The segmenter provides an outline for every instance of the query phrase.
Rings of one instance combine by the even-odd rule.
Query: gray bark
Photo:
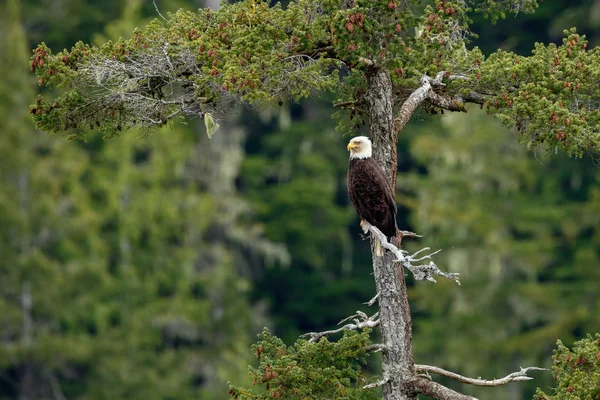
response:
[[[459,393],[440,384],[423,377],[416,377],[413,381],[407,382],[407,386],[413,390],[435,399],[452,400],[478,400],[477,398]]]
[[[394,262],[395,256],[389,251],[382,257],[375,256],[372,250],[374,277],[379,295],[380,325],[383,346],[387,349],[383,353],[382,373],[384,381],[388,381],[383,386],[383,400],[417,400],[417,394],[409,388],[408,382],[414,379],[415,374],[412,347],[411,318],[403,269]],[[390,180],[392,187],[396,187],[397,157],[397,133],[394,129],[393,115],[392,83],[388,73],[384,71],[374,70],[368,76],[367,100],[369,105],[370,117],[370,133],[373,144],[373,156],[384,168]]]
[[[376,70],[371,73],[367,78],[367,95],[366,99],[368,103],[370,122],[370,135],[373,145],[373,156],[383,167],[389,178],[393,188],[396,186],[397,160],[397,151],[396,147],[397,139],[397,132],[394,128],[392,83],[390,76],[386,71]]]

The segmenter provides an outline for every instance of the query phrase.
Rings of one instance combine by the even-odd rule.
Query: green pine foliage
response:
[[[288,399],[292,400],[313,399],[376,399],[381,397],[376,390],[362,388],[368,383],[361,371],[368,356],[367,347],[370,343],[368,329],[361,332],[346,331],[341,339],[335,342],[331,342],[325,338],[316,343],[301,339],[291,346],[286,346],[282,341],[265,330],[252,348],[259,362],[258,367],[250,367],[250,373],[253,385],[263,389],[258,392],[230,385],[229,395],[238,400],[261,399]]]
[[[485,87],[502,86],[495,99],[485,104],[489,112],[493,113],[502,121],[515,128],[520,135],[520,140],[526,142],[529,148],[535,148],[542,144],[566,150],[569,155],[580,157],[588,150],[597,151],[598,135],[596,127],[600,121],[600,115],[593,105],[597,94],[596,88],[589,79],[597,73],[595,67],[600,59],[600,53],[598,48],[587,50],[588,42],[585,36],[577,34],[575,28],[564,32],[565,36],[562,46],[537,44],[531,57],[518,56],[512,53],[500,51],[491,55],[482,66],[478,76],[479,82]],[[508,81],[513,86],[506,86]]]
[[[574,343],[572,351],[559,340],[557,343],[557,349],[554,350],[552,373],[557,386],[552,390],[553,395],[547,395],[539,388],[533,400],[553,400],[557,399],[566,400],[595,400],[600,399],[600,334],[596,334],[594,338],[590,335],[583,339]]]
[[[463,1],[435,0],[423,3],[407,1],[333,0],[318,2],[303,0],[290,2],[286,9],[261,0],[247,0],[227,5],[217,12],[206,9],[195,13],[182,11],[172,14],[167,21],[155,20],[143,29],[135,29],[132,39],[106,43],[99,47],[78,42],[72,49],[55,54],[43,43],[36,48],[30,65],[42,86],[66,88],[66,93],[51,101],[41,98],[30,108],[38,128],[54,132],[64,132],[70,137],[83,137],[85,127],[97,125],[106,136],[136,126],[162,126],[172,119],[205,114],[222,116],[231,101],[238,100],[260,105],[304,98],[314,91],[333,91],[340,96],[340,103],[353,105],[348,112],[340,113],[342,130],[354,130],[363,125],[368,114],[363,100],[365,78],[371,63],[387,70],[392,77],[399,100],[418,87],[422,75],[434,76],[441,71],[446,71],[446,93],[458,104],[476,92],[488,111],[516,129],[530,148],[563,149],[571,156],[581,157],[585,152],[598,150],[600,134],[596,128],[600,120],[594,101],[596,89],[593,83],[599,75],[597,49],[587,50],[587,40],[572,30],[566,32],[562,46],[537,44],[531,56],[525,57],[501,51],[485,57],[477,47],[470,50],[466,47],[470,36],[468,11],[472,11]],[[490,1],[476,4],[475,10],[497,17],[506,12],[532,11],[537,5],[536,1]],[[372,38],[378,38],[382,45],[373,47]]]

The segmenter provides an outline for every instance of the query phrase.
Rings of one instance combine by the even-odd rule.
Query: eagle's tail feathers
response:
[[[375,239],[375,250],[376,256],[381,257],[384,255],[384,249],[381,243],[378,239]]]

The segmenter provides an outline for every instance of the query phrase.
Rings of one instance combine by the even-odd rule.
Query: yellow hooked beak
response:
[[[358,147],[359,146],[352,142],[350,142],[347,146],[347,150],[350,151],[350,150]]]

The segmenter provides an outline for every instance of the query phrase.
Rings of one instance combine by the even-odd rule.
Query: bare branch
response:
[[[368,352],[380,352],[388,349],[388,347],[382,344],[372,344],[368,346],[364,349]]]
[[[471,92],[464,96],[463,97],[464,102],[473,103],[482,105],[485,103],[486,99],[484,95],[476,92]]]
[[[478,400],[477,398],[459,393],[436,382],[430,380],[425,377],[418,377],[408,382],[406,388],[438,400]]]
[[[410,231],[399,231],[403,238],[409,237],[407,238],[422,238],[423,236]]]
[[[373,298],[368,301],[369,302],[363,303],[369,306],[371,306],[376,302],[380,295],[379,291]]]
[[[447,273],[440,270],[432,260],[428,264],[422,265],[414,265],[411,263],[421,261],[426,259],[430,259],[432,255],[437,254],[440,250],[430,254],[420,257],[416,257],[421,253],[430,249],[428,248],[424,248],[409,256],[408,252],[399,249],[395,246],[388,242],[387,238],[380,230],[364,221],[363,224],[363,228],[367,227],[370,232],[381,242],[382,246],[393,253],[397,257],[396,262],[401,263],[403,267],[411,271],[416,280],[427,280],[432,282],[436,282],[434,276],[441,276],[454,281],[460,285],[458,273]]]
[[[448,78],[449,81],[460,80],[466,80],[466,81],[470,80],[470,78],[464,75],[456,74],[454,75],[450,75]]]
[[[443,96],[436,93],[430,90],[427,100],[433,105],[439,108],[450,111],[461,112],[465,112],[467,111],[465,107],[463,99],[454,99],[447,96]]]
[[[384,374],[384,376],[379,380],[373,383],[363,386],[363,389],[369,389],[383,386],[384,385],[388,382],[389,382],[389,377]]]
[[[158,7],[156,3],[156,0],[153,0],[153,4],[158,15],[164,20],[168,22],[168,20],[163,16]]]
[[[533,367],[521,368],[521,370],[510,374],[503,378],[490,380],[476,379],[463,376],[450,371],[448,371],[438,367],[425,365],[415,365],[417,372],[424,372],[447,377],[458,381],[464,383],[477,386],[486,386],[490,387],[495,386],[500,386],[511,382],[532,380],[534,378],[527,375],[528,371],[545,371],[545,368]]]
[[[321,332],[313,332],[307,333],[302,335],[302,337],[310,337],[309,342],[317,342],[323,337],[342,332],[345,330],[356,330],[366,328],[373,328],[378,326],[380,322],[378,318],[379,314],[377,311],[373,316],[369,317],[364,313],[360,311],[357,311],[356,314],[349,317],[343,320],[338,324],[340,324],[349,320],[352,318],[354,323],[347,324],[337,329]]]
[[[348,108],[353,109],[354,107],[357,103],[357,101],[343,101],[345,102],[341,102],[333,103],[333,107],[338,108]]]
[[[420,104],[428,98],[433,86],[442,86],[442,80],[446,71],[442,71],[437,74],[435,78],[433,79],[425,75],[420,79],[421,86],[411,93],[411,94],[404,102],[400,108],[397,115],[394,119],[394,130],[397,135],[400,132],[408,122],[411,116]]]
[[[485,104],[486,98],[484,94],[473,92],[463,95],[452,96],[442,94],[440,89],[444,88],[445,84],[441,81],[445,75],[445,71],[441,71],[433,79],[427,76],[421,77],[421,86],[412,92],[404,102],[401,107],[394,121],[394,128],[396,133],[402,130],[410,118],[412,114],[420,104],[426,101],[430,104],[440,109],[455,112],[466,112],[465,103],[473,103],[481,105]],[[450,75],[447,80],[469,80],[468,77],[461,75]]]

